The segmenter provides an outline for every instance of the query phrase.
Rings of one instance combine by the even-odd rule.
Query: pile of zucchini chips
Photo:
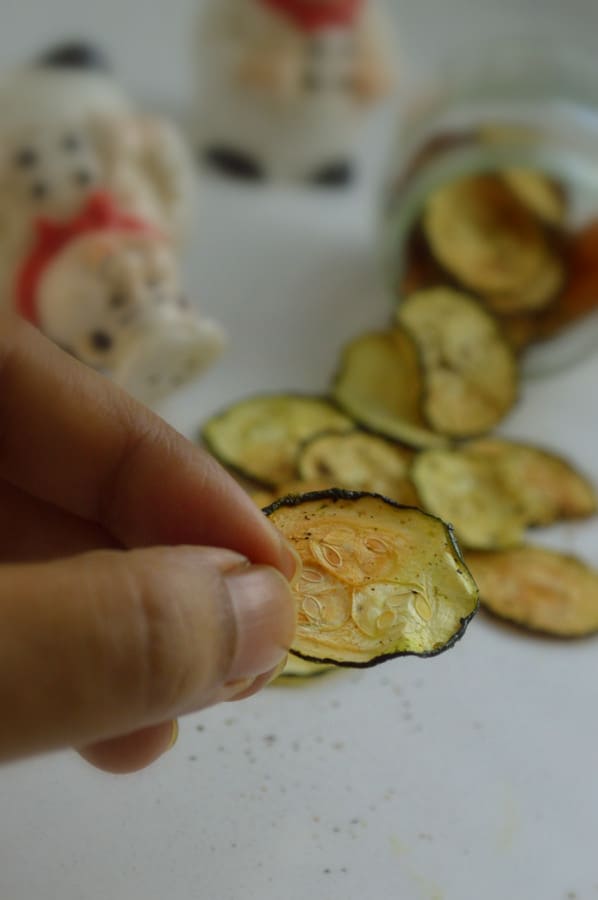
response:
[[[529,342],[553,333],[579,314],[598,279],[595,253],[591,270],[587,248],[598,236],[598,224],[573,237],[565,235],[566,200],[564,191],[543,174],[532,170],[511,170],[459,179],[430,194],[413,229],[393,323],[386,329],[360,335],[344,347],[327,396],[272,394],[243,399],[211,418],[200,431],[205,446],[241,482],[298,551],[305,565],[295,587],[299,627],[286,674],[310,675],[334,666],[369,666],[399,655],[433,656],[453,645],[463,634],[480,601],[492,613],[524,628],[569,639],[598,631],[598,574],[578,559],[525,543],[528,528],[594,515],[598,504],[594,487],[572,464],[546,449],[490,435],[517,400],[519,355]]]

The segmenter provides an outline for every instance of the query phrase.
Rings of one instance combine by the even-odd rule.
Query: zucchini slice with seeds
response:
[[[521,201],[499,174],[482,174],[453,181],[433,193],[426,202],[424,213],[424,230],[433,253],[442,265],[466,287],[483,297],[490,307],[502,313],[514,313],[541,309],[553,299],[564,280],[564,270],[559,257],[552,247],[545,230],[532,211]]]
[[[344,348],[339,369],[333,387],[334,399],[342,409],[364,428],[413,447],[446,446],[446,438],[431,431],[423,418],[422,410],[424,379],[417,346],[403,328],[398,326],[388,331],[369,333],[356,338]]]
[[[473,298],[450,288],[440,287],[414,293],[403,301],[397,309],[397,318],[410,334],[419,348],[426,376],[426,389],[424,397],[424,413],[433,429],[453,438],[461,438],[486,433],[500,421],[514,404],[517,395],[518,369],[514,353],[495,318]]]
[[[589,517],[596,512],[598,503],[596,492],[590,481],[578,472],[564,459],[545,449],[495,438],[486,438],[469,444],[464,450],[467,455],[487,459],[493,463],[506,490],[517,499],[523,510],[527,525],[547,525],[559,520]]]
[[[462,635],[478,607],[477,588],[465,565],[450,527],[417,509],[401,506],[380,495],[336,490],[285,498],[273,504],[265,513],[295,548],[303,561],[303,571],[293,586],[298,608],[298,627],[291,653],[309,660],[343,666],[368,667],[400,655],[434,656],[452,646]]]
[[[447,450],[431,450],[420,453],[416,459],[412,468],[411,476],[422,502],[423,508],[453,525],[458,538],[466,547],[478,549],[494,549],[514,546],[521,542],[526,524],[526,519],[518,499],[507,491],[493,461],[482,456],[469,455],[460,449]]]
[[[524,546],[516,549],[485,553],[467,553],[467,562],[479,586],[483,606],[496,615],[526,629],[564,638],[580,637],[598,632],[598,572],[574,557],[538,547]]]
[[[308,437],[324,430],[344,431],[354,428],[354,422],[324,398],[295,395],[276,394],[250,397],[231,406],[208,421],[202,429],[202,438],[208,449],[226,466],[267,487],[274,487],[295,477],[295,461],[299,445]]]
[[[378,493],[405,505],[417,505],[418,497],[408,475],[413,456],[413,452],[381,437],[356,430],[345,434],[325,433],[308,440],[300,450],[297,466],[300,476],[308,482],[322,477],[329,480],[329,487],[337,487],[351,490]]]

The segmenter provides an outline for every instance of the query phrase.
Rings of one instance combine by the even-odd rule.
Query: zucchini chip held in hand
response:
[[[298,627],[291,653],[309,660],[343,666],[366,667],[400,655],[434,656],[452,646],[462,635],[478,607],[478,590],[463,560],[450,528],[438,519],[413,508],[403,507],[375,494],[335,490],[284,498],[265,511],[302,558],[303,570],[294,587],[298,611]]]
[[[432,429],[454,438],[462,438],[486,433],[502,419],[516,401],[518,377],[515,356],[498,323],[475,299],[449,288],[441,287],[413,293],[398,306],[397,318],[419,347],[425,374],[424,413]]]
[[[207,447],[222,464],[267,487],[273,487],[295,478],[295,461],[299,446],[310,436],[325,430],[345,431],[354,428],[354,422],[323,398],[288,394],[290,395],[266,395],[251,397],[236,403],[208,421],[202,430],[202,438]]]
[[[566,638],[582,637],[598,631],[598,573],[577,558],[538,547],[524,546],[516,549],[487,553],[467,553],[467,562],[479,586],[482,604],[494,614],[526,629]]]

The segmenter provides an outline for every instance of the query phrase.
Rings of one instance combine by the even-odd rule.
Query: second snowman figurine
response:
[[[193,111],[194,140],[201,158],[210,166],[233,177],[249,180],[278,179],[291,180],[325,186],[342,186],[351,181],[355,172],[355,158],[366,112],[394,89],[395,57],[391,26],[377,0],[203,0],[199,39],[197,73],[198,90]]]

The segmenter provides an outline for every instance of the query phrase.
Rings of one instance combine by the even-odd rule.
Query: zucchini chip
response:
[[[460,541],[469,548],[482,549],[506,548],[521,543],[527,522],[517,497],[506,491],[497,467],[492,460],[481,455],[477,456],[456,449],[452,450],[431,450],[420,453],[414,463],[411,475],[424,509],[452,524]]]
[[[418,497],[408,475],[413,456],[412,452],[381,437],[358,430],[342,434],[330,433],[319,435],[307,441],[300,451],[297,465],[300,476],[307,481],[321,478],[330,480],[328,486],[382,494],[399,503],[407,505],[417,505]]]
[[[539,314],[505,318],[504,326],[509,338],[521,346],[525,346],[535,341],[550,339],[598,308],[598,221],[594,220],[589,223],[572,237],[567,258],[568,270],[567,284],[555,302]]]
[[[440,287],[418,292],[405,299],[398,307],[397,316],[419,347],[426,376],[424,409],[427,420],[435,430],[453,438],[461,438],[486,433],[498,423],[513,405],[517,394],[517,365],[513,351],[493,316],[474,299],[450,288]]]
[[[432,251],[441,264],[467,288],[480,295],[494,311],[507,314],[541,309],[554,299],[564,280],[564,271],[560,258],[551,246],[547,233],[537,218],[509,187],[499,174],[483,174],[457,180],[442,187],[428,198],[424,211],[424,229]]]
[[[295,461],[299,445],[308,437],[324,430],[348,430],[354,428],[354,423],[324,398],[293,395],[262,395],[240,401],[209,420],[202,430],[202,438],[207,447],[220,462],[266,487],[274,487],[295,477]]]
[[[285,482],[272,489],[256,491],[252,493],[252,498],[256,504],[263,510],[280,498],[292,495],[300,495],[311,492],[328,490],[335,487],[339,487],[333,479],[320,477],[312,479],[302,479],[300,478]]]
[[[562,184],[540,171],[534,169],[518,167],[502,170],[502,175],[509,187],[534,215],[549,226],[559,228],[564,227],[567,209],[566,194]]]
[[[434,656],[452,646],[462,635],[478,607],[477,587],[465,566],[451,529],[438,519],[413,508],[402,507],[380,495],[334,490],[285,498],[274,504],[265,512],[295,548],[303,561],[302,573],[293,586],[298,608],[298,627],[291,653],[309,660],[343,666],[368,667],[400,655]]]
[[[598,631],[598,572],[574,557],[537,547],[525,546],[520,548],[491,553],[467,553],[467,561],[479,586],[482,604],[494,614],[524,628],[560,637],[581,637]]]
[[[589,480],[576,471],[566,460],[544,449],[499,439],[487,438],[469,444],[464,452],[468,455],[489,460],[493,463],[506,491],[518,500],[528,525],[548,525],[558,520],[588,517],[596,512],[598,501],[594,487]]]
[[[365,334],[352,341],[343,351],[340,367],[333,388],[334,398],[340,407],[358,423],[367,429],[413,447],[444,446],[447,440],[431,431],[423,418],[422,409],[424,386],[423,373],[416,345],[403,328],[396,327],[390,331]]]

